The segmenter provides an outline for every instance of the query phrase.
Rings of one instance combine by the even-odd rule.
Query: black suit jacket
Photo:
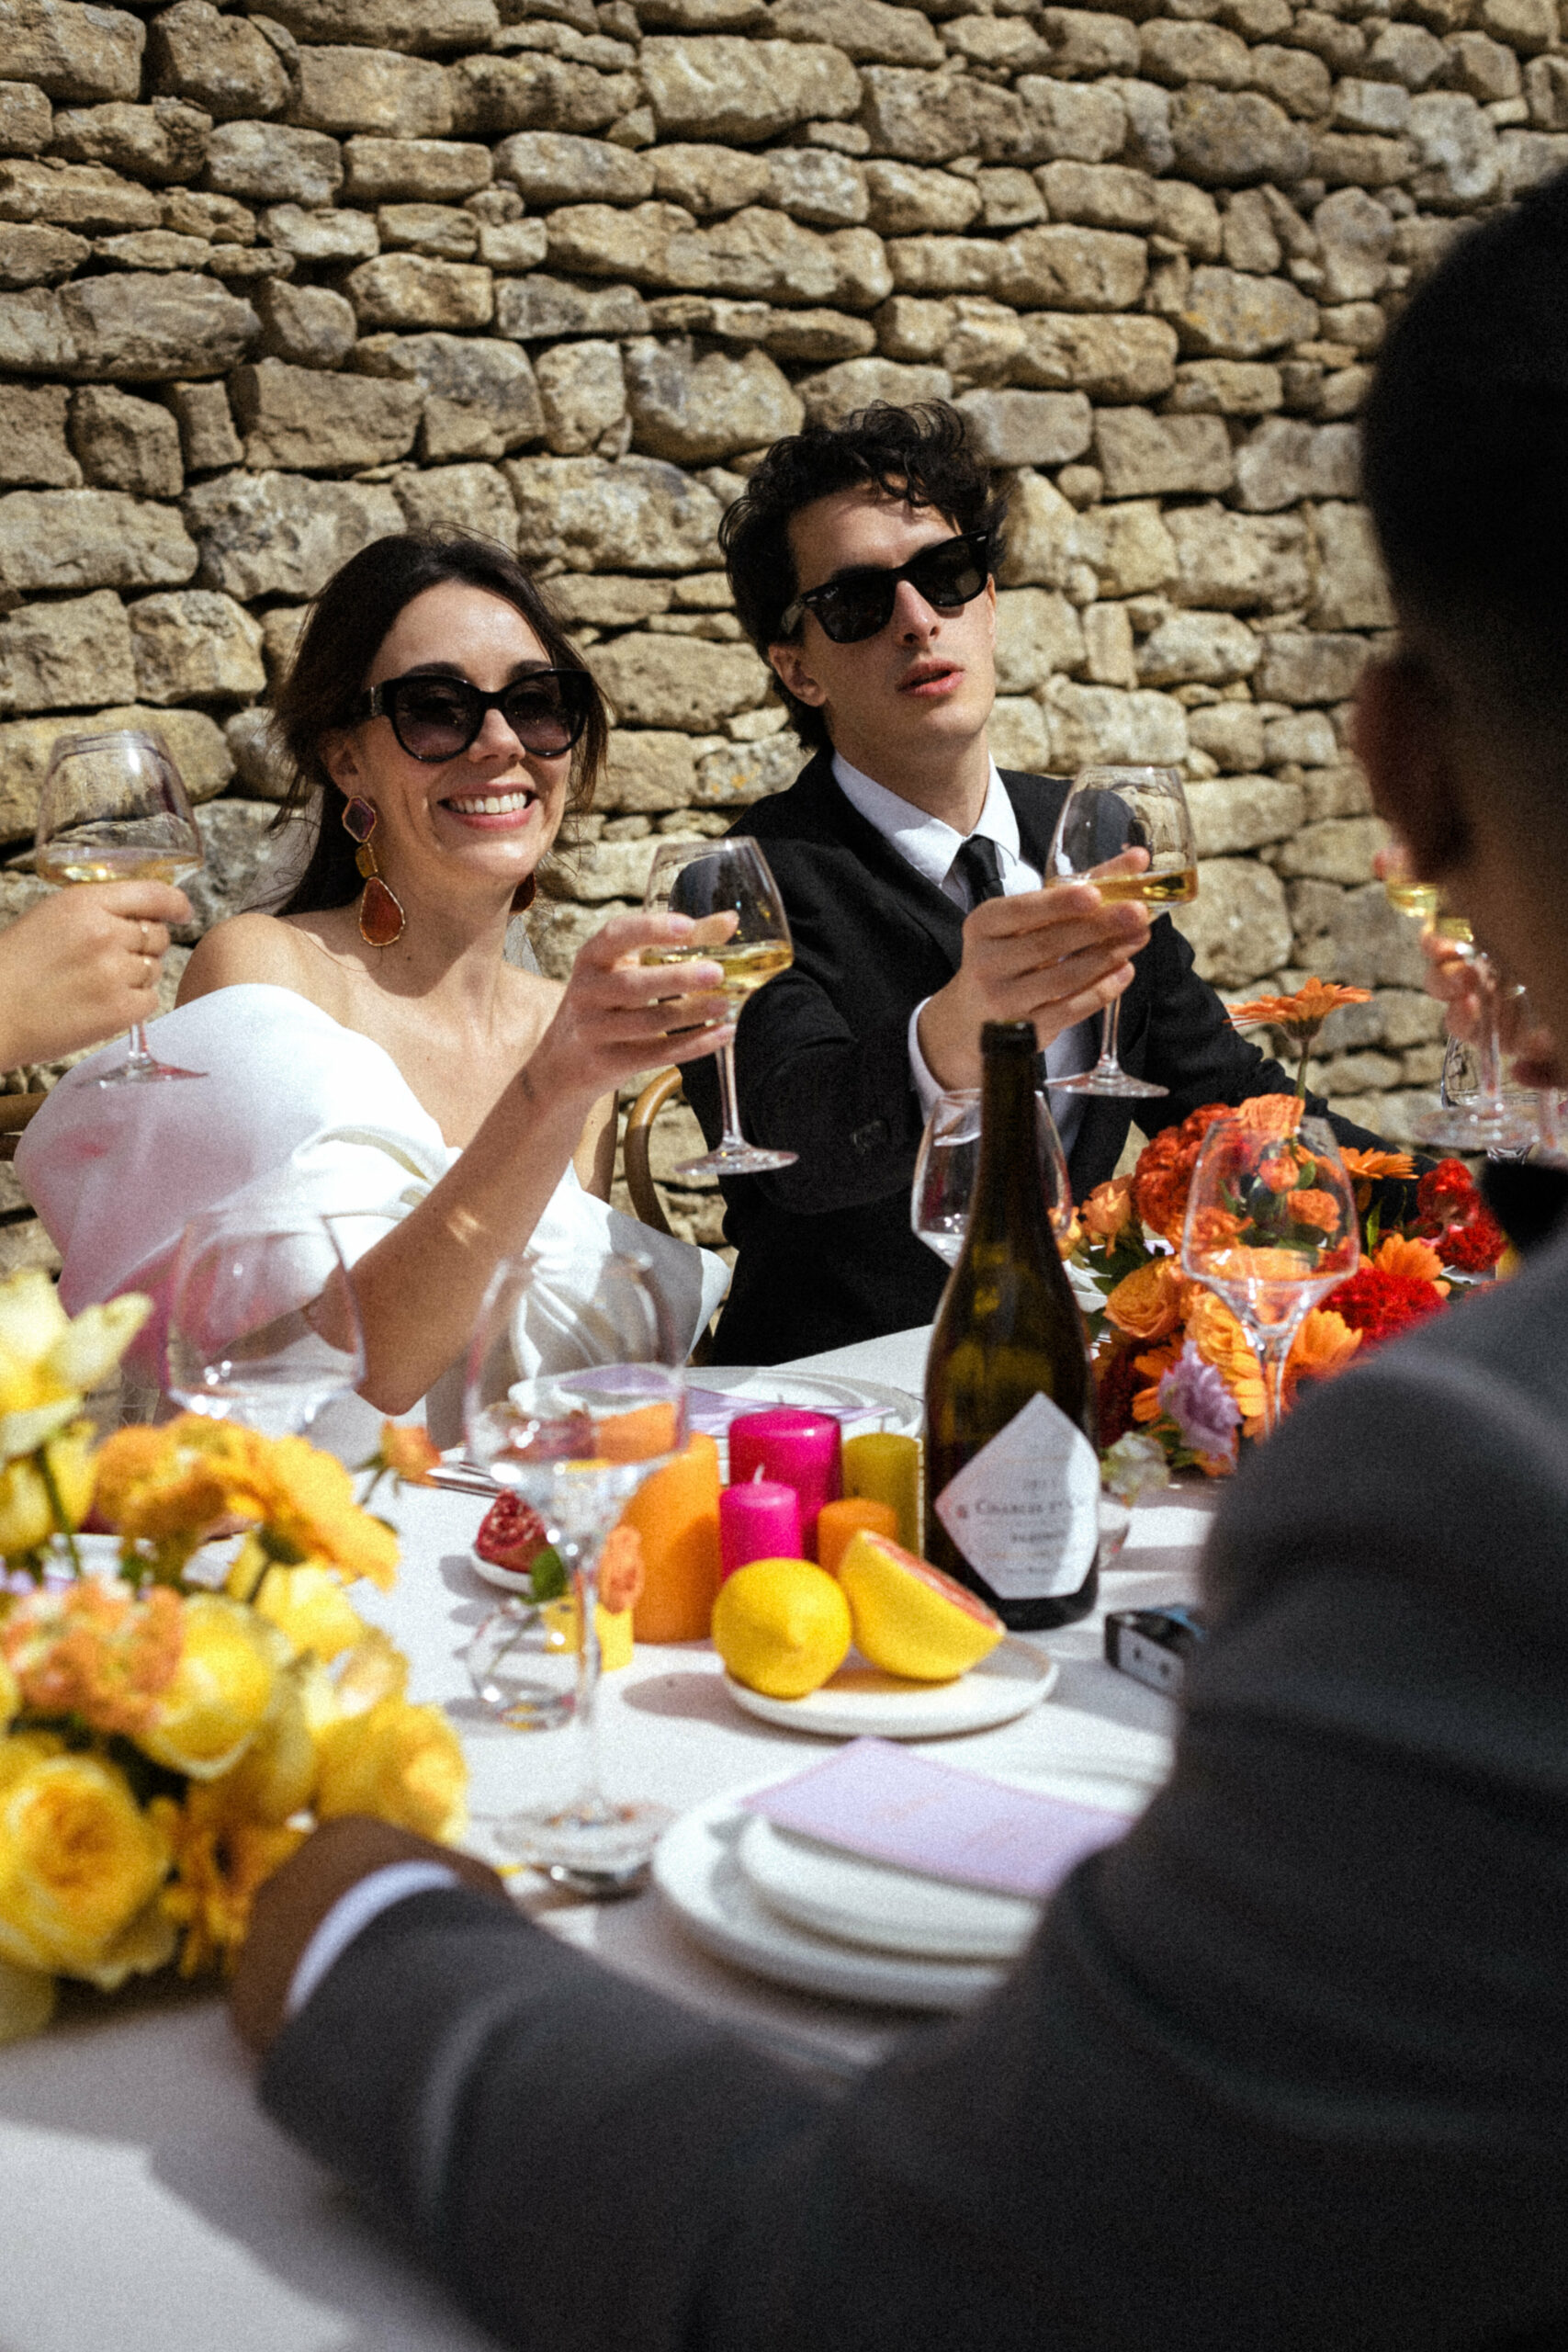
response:
[[[909,1230],[909,1192],[923,1119],[908,1070],[908,1023],[914,1006],[951,980],[962,959],[963,914],[907,863],[844,797],[825,752],[813,759],[790,788],[751,808],[732,830],[758,838],[777,878],[795,938],[795,964],[746,1006],[736,1046],[743,1127],[752,1141],[796,1150],[798,1164],[781,1173],[726,1182],[726,1236],[739,1250],[732,1286],[717,1328],[716,1362],[769,1363],[926,1323],[934,1316],[947,1274],[940,1260]],[[1124,1067],[1171,1090],[1135,1111],[1145,1134],[1179,1121],[1203,1103],[1291,1089],[1292,1078],[1233,1029],[1214,991],[1196,975],[1190,945],[1166,916],[1158,917],[1122,1001],[1120,1049]],[[1089,1097],[1070,1160],[1074,1194],[1080,1199],[1113,1172],[1134,1114],[1125,1101]],[[1043,872],[1068,779],[1003,772],[1027,860]],[[687,1065],[684,1087],[711,1142],[718,1136],[718,1090],[712,1060]],[[1342,1140],[1377,1140],[1336,1121]]]
[[[1568,1240],[1554,1241],[1512,1283],[1466,1303],[1313,1394],[1232,1483],[1204,1566],[1213,1637],[1192,1670],[1173,1779],[1125,1838],[1077,1869],[1000,1992],[952,2025],[918,2030],[846,2097],[829,2092],[468,1891],[416,1896],[378,1919],[332,1969],[270,2055],[263,2097],[284,2124],[373,2198],[503,2339],[538,2352],[1448,2352],[1562,2346],[1568,2287]]]

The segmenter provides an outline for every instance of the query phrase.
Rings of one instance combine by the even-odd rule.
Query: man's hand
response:
[[[359,1880],[389,1864],[423,1860],[448,1867],[461,1882],[510,1905],[510,1899],[498,1874],[474,1858],[370,1817],[348,1815],[325,1823],[259,1891],[231,1993],[231,2017],[241,2037],[259,2054],[265,2052],[283,2027],[288,1995],[297,1967],[314,1932],[334,1905]]]
[[[1565,1080],[1551,1032],[1532,1019],[1529,1004],[1522,990],[1504,988],[1498,990],[1497,1012],[1500,1038],[1510,1063],[1511,1080],[1520,1087],[1539,1091],[1561,1090]],[[1451,943],[1436,934],[1424,934],[1420,944],[1427,965],[1426,990],[1444,1006],[1449,1033],[1468,1044],[1475,1044],[1481,1036],[1483,981],[1472,960],[1456,953]]]
[[[156,880],[67,887],[35,905],[0,934],[0,1069],[54,1058],[108,1038],[157,1014],[160,964],[169,944],[169,927],[190,921],[192,908],[182,891]]]
[[[931,1074],[943,1088],[976,1087],[981,1082],[980,1030],[983,1023],[1031,1020],[1042,1051],[1059,1035],[1110,1005],[1134,978],[1131,959],[1149,942],[1151,916],[1140,901],[1106,904],[1091,882],[1052,883],[1038,891],[985,900],[965,919],[961,969],[924,1007],[917,1028],[920,1051]],[[1141,863],[1142,852],[1123,854]],[[1105,870],[1121,870],[1121,858]]]

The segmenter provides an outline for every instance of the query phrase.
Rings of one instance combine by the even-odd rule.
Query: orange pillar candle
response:
[[[897,1515],[897,1540],[908,1549],[919,1555],[921,1540],[919,1508],[919,1445],[914,1438],[888,1432],[871,1432],[845,1440],[843,1450],[843,1486],[846,1496],[873,1498],[890,1504]]]
[[[651,1476],[626,1505],[621,1522],[636,1528],[642,1540],[645,1571],[644,1589],[635,1606],[633,1623],[636,1640],[654,1644],[706,1638],[719,1579],[718,1452],[713,1437],[697,1431],[679,1456]]]
[[[854,1533],[863,1530],[900,1541],[898,1514],[892,1504],[869,1497],[848,1497],[824,1504],[818,1520],[818,1562],[822,1568],[836,1576],[841,1555]]]

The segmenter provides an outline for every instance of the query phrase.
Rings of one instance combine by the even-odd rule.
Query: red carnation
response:
[[[1464,1222],[1480,1208],[1479,1195],[1469,1170],[1461,1159],[1446,1158],[1420,1178],[1417,1187],[1417,1229],[1424,1233],[1436,1233],[1453,1222]]]
[[[1357,1272],[1337,1286],[1322,1302],[1324,1307],[1338,1315],[1347,1325],[1363,1334],[1362,1351],[1418,1324],[1441,1308],[1444,1301],[1432,1282],[1388,1272],[1374,1264],[1363,1264]]]
[[[1433,1240],[1443,1263],[1460,1272],[1486,1273],[1495,1266],[1506,1245],[1506,1236],[1486,1209],[1479,1204],[1468,1219],[1451,1224]]]

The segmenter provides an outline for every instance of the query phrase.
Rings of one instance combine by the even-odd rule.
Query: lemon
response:
[[[863,1529],[855,1533],[840,1560],[838,1574],[852,1613],[854,1642],[864,1657],[885,1672],[930,1683],[954,1679],[989,1653],[1004,1636],[1002,1622],[974,1594],[887,1537]]]
[[[720,1587],[712,1615],[712,1639],[728,1670],[736,1680],[772,1698],[801,1698],[826,1682],[846,1657],[852,1638],[850,1607],[836,1579],[813,1563],[791,1557],[750,1562],[731,1575]]]

